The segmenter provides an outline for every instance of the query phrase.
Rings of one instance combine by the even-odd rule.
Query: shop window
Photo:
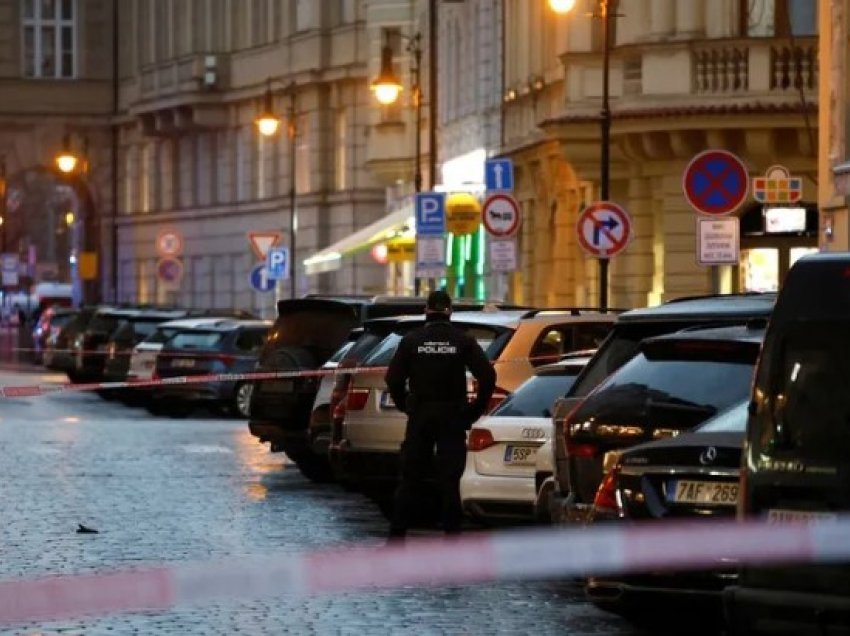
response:
[[[28,78],[61,79],[75,78],[77,73],[76,44],[77,35],[76,26],[77,5],[76,0],[22,0],[22,41],[23,75]]]

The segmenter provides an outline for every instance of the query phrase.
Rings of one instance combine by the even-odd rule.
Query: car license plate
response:
[[[396,405],[392,398],[389,392],[382,392],[380,402],[380,407],[383,409],[397,409]]]
[[[770,509],[768,512],[768,522],[774,524],[809,523],[828,521],[835,521],[837,517],[836,513],[824,512],[806,511],[783,509]]]
[[[536,456],[538,447],[532,446],[521,446],[507,445],[504,456],[504,463],[514,465],[534,465],[536,462]]]
[[[273,380],[262,382],[260,386],[263,392],[279,392],[284,393],[294,391],[294,380]]]
[[[677,503],[684,503],[735,506],[738,500],[739,483],[701,481],[681,480],[670,482],[667,491],[667,500]]]
[[[195,359],[174,359],[171,364],[172,368],[191,368],[195,366]]]

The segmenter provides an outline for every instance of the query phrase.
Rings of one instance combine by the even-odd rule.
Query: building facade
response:
[[[247,233],[280,233],[281,244],[292,246],[295,234],[296,295],[307,293],[378,293],[384,291],[381,268],[364,255],[353,256],[331,272],[307,274],[302,260],[385,215],[384,189],[367,169],[372,112],[368,87],[370,46],[365,3],[354,0],[332,2],[251,0],[137,1],[120,3],[120,131],[118,173],[118,295],[121,300],[172,302],[186,306],[251,308],[264,315],[273,315],[274,298],[293,295],[289,280],[277,283],[277,294],[256,292],[249,282],[260,261],[249,245]],[[167,228],[183,236],[182,277],[170,281],[158,271],[157,235]],[[277,134],[267,138],[259,134],[253,121],[265,107],[265,91],[271,92],[271,108],[284,120]]]
[[[75,280],[77,299],[81,298],[83,285],[76,262],[83,252],[109,257],[109,242],[99,240],[107,231],[113,212],[110,118],[114,108],[112,55],[113,5],[109,0],[66,0],[50,2],[30,0],[0,0],[0,185],[0,251],[18,255],[23,266],[18,283],[23,286],[38,280]],[[65,147],[88,157],[72,175],[62,175],[55,167],[54,159]],[[100,288],[90,281],[88,299],[100,298]]]
[[[817,247],[817,33],[815,4],[804,0],[620,0],[614,21],[609,81],[613,119],[611,143],[611,198],[625,207],[633,218],[634,239],[623,254],[611,260],[610,293],[612,306],[643,306],[681,295],[719,291],[776,289],[790,262]],[[513,299],[540,305],[593,304],[598,300],[598,266],[576,244],[577,213],[585,204],[598,198],[600,153],[599,116],[603,66],[601,21],[587,16],[600,6],[595,0],[579,0],[572,14],[555,16],[545,1],[506,0],[504,153],[517,163],[518,195],[525,210],[522,272],[513,279]],[[762,206],[750,201],[735,212],[741,219],[741,258],[739,266],[721,267],[714,275],[696,262],[696,215],[683,196],[681,176],[694,155],[708,149],[726,149],[740,156],[754,178],[778,163],[803,180],[804,228],[774,235],[766,230]]]

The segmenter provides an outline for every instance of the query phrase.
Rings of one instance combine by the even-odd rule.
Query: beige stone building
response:
[[[109,123],[113,107],[112,4],[109,0],[0,0],[0,181],[5,172],[6,198],[0,205],[4,222],[0,228],[1,250],[19,254],[22,263],[28,263],[30,278],[68,278],[71,274],[71,256],[84,251],[98,252],[109,263],[109,241],[100,242],[101,235],[108,236],[112,209],[111,134]],[[87,150],[87,167],[81,162],[76,175],[60,178],[54,167],[54,159],[67,142],[77,155]],[[88,298],[96,298],[100,292],[89,282]]]
[[[634,219],[635,237],[625,253],[611,260],[610,305],[640,306],[676,296],[713,291],[775,289],[792,260],[817,247],[816,207],[818,70],[816,4],[806,0],[621,0],[614,28],[610,83],[612,112],[611,198],[628,209]],[[597,301],[597,263],[586,257],[576,242],[577,213],[583,204],[598,198],[600,143],[599,116],[602,81],[602,37],[600,21],[587,16],[599,5],[595,0],[579,0],[572,14],[556,16],[544,0],[506,0],[504,144],[502,152],[517,163],[518,195],[524,207],[523,268],[513,281],[514,300],[539,304],[591,304]],[[682,172],[694,154],[707,149],[726,149],[741,157],[754,178],[778,163],[803,180],[803,227],[782,233],[768,233],[762,206],[751,199],[735,213],[741,218],[741,258],[739,266],[721,268],[716,279],[696,259],[696,217],[682,193]]]

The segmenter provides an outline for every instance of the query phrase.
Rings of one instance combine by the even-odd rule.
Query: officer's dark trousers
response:
[[[423,481],[432,475],[436,477],[441,495],[443,529],[448,533],[460,532],[463,517],[459,489],[460,480],[464,470],[466,457],[466,443],[465,428],[459,415],[460,409],[457,403],[432,403],[418,405],[408,418],[405,440],[402,445],[399,481],[395,495],[394,508],[390,532],[391,536],[404,536],[417,507],[423,505],[416,497],[422,490]]]

